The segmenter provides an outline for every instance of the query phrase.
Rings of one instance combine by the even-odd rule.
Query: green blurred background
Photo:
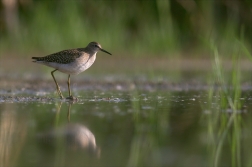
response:
[[[140,1],[130,0],[42,0],[1,0],[0,9],[0,56],[2,57],[9,53],[22,56],[37,53],[47,54],[65,49],[80,47],[84,47],[91,41],[97,41],[106,49],[113,53],[130,56],[166,56],[170,55],[174,56],[178,55],[183,57],[194,56],[194,57],[208,55],[209,43],[210,38],[222,51],[231,49],[235,44],[235,39],[240,39],[242,35],[243,41],[246,46],[251,42],[252,1],[248,0],[142,0]]]

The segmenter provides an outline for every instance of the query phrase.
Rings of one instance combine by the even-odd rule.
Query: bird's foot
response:
[[[78,98],[77,97],[73,97],[72,95],[66,98],[67,100],[78,101]]]

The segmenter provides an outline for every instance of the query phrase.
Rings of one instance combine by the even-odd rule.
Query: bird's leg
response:
[[[68,82],[67,83],[68,85],[69,97],[72,97],[70,85],[70,73],[68,76]]]
[[[59,86],[53,74],[56,70],[57,72],[57,69],[56,69],[52,71],[51,74],[53,78],[56,85],[57,91],[61,99],[63,99],[63,95],[62,94]]]
[[[68,76],[68,82],[67,83],[68,85],[69,97],[65,98],[67,99],[75,101],[77,100],[78,102],[78,98],[72,96],[70,85],[70,73]]]

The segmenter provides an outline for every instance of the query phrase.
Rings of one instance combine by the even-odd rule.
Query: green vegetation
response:
[[[216,46],[212,42],[212,49],[214,54],[213,73],[211,81],[212,81],[211,85],[218,84],[217,88],[212,87],[208,92],[208,106],[204,109],[210,114],[206,114],[205,117],[207,120],[209,151],[213,153],[210,156],[210,162],[211,166],[220,166],[227,165],[227,162],[222,161],[224,157],[230,156],[230,166],[248,166],[247,162],[250,163],[246,158],[242,157],[242,148],[244,144],[243,139],[244,137],[242,133],[244,129],[244,125],[243,118],[242,114],[247,111],[243,108],[243,103],[242,99],[246,97],[242,96],[241,85],[241,73],[239,59],[240,61],[241,54],[245,54],[251,57],[248,53],[247,49],[242,44],[239,40],[235,40],[236,44],[234,46],[232,50],[232,55],[233,63],[231,69],[231,74],[228,74],[226,70],[223,68],[222,59],[220,55]],[[228,148],[229,151],[222,151]],[[243,39],[243,35],[241,35],[241,39]]]
[[[233,46],[235,37],[239,36],[240,29],[244,28],[244,43],[251,42],[250,36],[252,35],[251,26],[250,8],[252,4],[250,0],[240,1],[236,0],[232,1],[212,1],[192,0],[180,1],[176,0],[172,1],[159,0],[123,1],[95,1],[91,0],[79,1],[75,0],[73,1],[63,0],[59,1],[29,0],[24,0],[20,1],[16,0],[9,4],[2,0],[1,6],[0,25],[0,47],[1,53],[12,52],[34,53],[35,52],[51,52],[60,50],[64,48],[81,47],[85,46],[91,40],[99,41],[105,48],[113,48],[113,51],[119,53],[132,53],[132,55],[167,55],[172,52],[189,52],[194,53],[205,51],[204,41],[213,36],[217,42],[216,45],[220,47],[220,51],[229,49]]]
[[[151,96],[161,99],[154,101],[148,101],[148,96],[142,95],[137,88],[130,92],[129,104],[122,106],[110,106],[110,110],[105,106],[112,104],[105,102],[97,105],[85,100],[85,110],[82,105],[77,106],[81,112],[86,111],[86,115],[72,114],[74,119],[82,118],[95,128],[103,130],[98,138],[113,154],[112,158],[118,161],[116,149],[119,144],[123,150],[128,150],[122,157],[129,156],[128,160],[123,163],[129,166],[144,166],[151,159],[154,165],[162,162],[166,163],[165,159],[170,152],[179,158],[177,164],[189,164],[191,157],[187,154],[181,155],[177,150],[182,150],[187,153],[193,149],[191,156],[198,155],[209,157],[209,166],[251,166],[250,149],[242,149],[249,145],[250,141],[243,142],[245,138],[243,132],[247,129],[247,140],[251,139],[248,128],[243,128],[248,125],[243,119],[244,110],[242,98],[244,97],[241,87],[241,78],[240,59],[248,58],[252,60],[248,43],[251,43],[252,28],[251,23],[251,14],[252,1],[246,0],[242,1],[236,0],[224,1],[202,0],[177,0],[107,1],[103,0],[97,1],[92,0],[78,1],[61,0],[57,1],[33,0],[21,0],[11,9],[2,2],[2,9],[0,29],[0,58],[10,52],[14,54],[28,56],[32,53],[43,52],[49,53],[64,49],[82,47],[92,40],[100,42],[104,48],[111,52],[129,56],[164,56],[168,55],[189,57],[187,55],[200,56],[212,55],[213,67],[209,79],[208,100],[206,104],[191,94],[182,92],[189,96],[181,100],[188,100],[184,109],[178,104],[182,102],[176,99],[181,92],[174,91],[170,94],[164,91],[162,97],[158,93]],[[119,126],[113,127],[116,135],[111,138],[121,137],[115,145],[115,150],[111,150],[106,142],[108,129],[111,129],[111,119]],[[227,59],[231,59],[233,63],[229,72],[223,62]],[[149,77],[155,78],[161,74],[149,68]],[[125,118],[118,114],[115,118],[111,116],[119,107],[121,114],[129,113]],[[206,145],[200,139],[200,134],[207,139],[208,150],[201,154]],[[199,115],[205,120],[202,127],[196,121],[195,115]],[[55,126],[60,123],[60,115],[58,111],[54,120]],[[176,75],[179,79],[186,76],[179,69]],[[12,13],[12,22],[7,19],[9,9]],[[197,100],[201,102],[202,108],[195,107]],[[94,117],[100,124],[90,120],[87,116]],[[162,76],[160,80],[161,85],[166,78]],[[162,151],[163,146],[167,146],[166,151]],[[198,114],[202,109],[207,112]],[[182,141],[178,143],[174,136]],[[177,145],[176,150],[169,150]],[[177,52],[183,54],[168,54]],[[90,110],[95,114],[90,116]],[[166,83],[173,83],[172,79]],[[104,109],[98,105],[105,105]],[[193,112],[198,113],[190,117]],[[146,66],[145,61],[141,66]],[[101,117],[95,117],[96,113]],[[130,69],[127,65],[125,69]],[[165,66],[164,71],[168,71]],[[107,115],[107,120],[103,118]],[[187,141],[186,145],[182,144]]]

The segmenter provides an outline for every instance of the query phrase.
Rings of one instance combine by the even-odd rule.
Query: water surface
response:
[[[217,164],[221,166],[230,166],[235,163],[238,155],[242,160],[244,165],[251,164],[249,156],[252,136],[251,131],[252,125],[250,120],[251,114],[250,110],[252,99],[249,92],[243,92],[243,109],[238,113],[240,124],[226,128],[225,123],[232,114],[232,110],[224,110],[219,113],[218,96],[214,96],[215,102],[208,102],[208,92],[204,90],[156,91],[91,91],[79,92],[79,101],[74,103],[59,100],[53,95],[30,96],[32,94],[19,94],[15,101],[7,95],[1,97],[0,108],[0,166],[124,166],[212,166]],[[238,136],[234,128],[238,127],[240,132]],[[223,138],[219,137],[225,134]]]

